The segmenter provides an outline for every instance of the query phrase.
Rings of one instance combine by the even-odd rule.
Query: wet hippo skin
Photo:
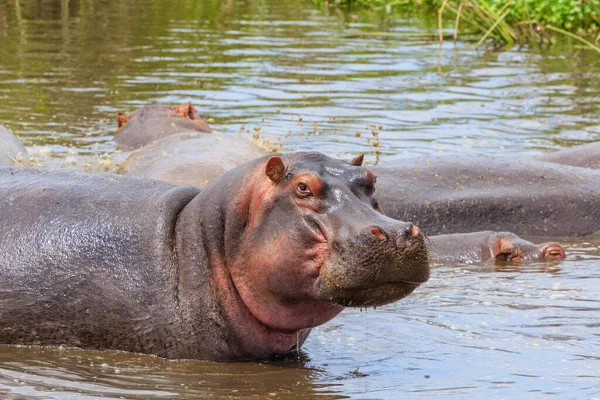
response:
[[[12,160],[20,154],[25,155],[27,154],[26,150],[23,146],[20,140],[10,131],[6,128],[0,125],[0,166],[12,165],[13,161]]]
[[[382,216],[373,195],[375,177],[363,167],[316,153],[298,153],[257,159],[233,169],[203,189],[173,186],[162,182],[108,174],[95,174],[4,167],[0,170],[0,344],[64,345],[95,349],[114,349],[152,354],[177,359],[235,360],[265,357],[290,351],[305,340],[311,328],[332,319],[346,306],[365,306],[389,303],[403,298],[429,277],[429,263],[424,238],[414,225]]]
[[[119,173],[159,180],[182,185],[203,186],[222,175],[227,171],[238,165],[267,154],[267,152],[245,139],[217,134],[205,135],[199,135],[195,133],[180,133],[151,143],[131,153],[127,159],[119,168]]]
[[[422,227],[428,235],[491,230],[517,232],[521,235],[553,237],[582,236],[600,231],[600,173],[594,170],[537,161],[501,160],[484,157],[463,158],[446,156],[441,158],[397,161],[394,165],[371,168],[377,176],[378,199],[384,212],[393,218],[409,219]]]

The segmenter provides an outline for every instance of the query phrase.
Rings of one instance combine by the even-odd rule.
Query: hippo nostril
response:
[[[387,240],[388,240],[388,236],[387,235],[383,229],[377,226],[371,226],[369,229],[370,233],[378,239],[382,241]]]
[[[566,256],[564,249],[560,244],[556,243],[550,243],[545,245],[543,249],[543,259],[550,260],[557,260],[564,259]]]
[[[415,224],[409,223],[403,232],[404,232],[404,237],[406,237],[415,236],[419,234],[419,228],[414,225]]]

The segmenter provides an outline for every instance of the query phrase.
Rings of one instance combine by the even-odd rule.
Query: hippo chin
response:
[[[136,178],[111,175],[87,175],[65,171],[0,168],[0,300],[0,344],[64,345],[95,349],[112,349],[153,354],[174,359],[236,360],[267,357],[289,351],[304,341],[312,328],[333,318],[347,305],[380,305],[401,299],[429,278],[429,261],[423,235],[412,224],[394,220],[381,214],[374,196],[374,176],[365,168],[316,153],[300,153],[256,159],[230,171],[203,190]]]

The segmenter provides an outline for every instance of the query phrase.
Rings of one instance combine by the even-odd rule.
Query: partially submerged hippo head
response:
[[[115,140],[121,149],[128,150],[137,149],[154,141],[174,134],[195,132],[202,133],[211,133],[212,131],[209,125],[201,119],[199,117],[197,109],[190,103],[177,106],[173,106],[158,104],[147,106],[140,109],[131,114],[117,114],[117,123],[118,127]]]
[[[234,199],[225,218],[225,255],[231,280],[240,298],[254,317],[270,328],[287,333],[319,325],[334,317],[345,306],[376,306],[396,301],[406,296],[429,278],[429,259],[423,236],[413,224],[394,220],[382,214],[374,196],[376,176],[361,165],[362,156],[350,162],[334,159],[318,153],[295,153],[281,156],[264,157],[251,164],[242,166],[207,187],[208,192],[220,187],[232,176]]]
[[[521,263],[540,261],[552,261],[564,259],[566,256],[564,248],[558,243],[554,242],[550,242],[539,244],[535,244],[526,240],[522,239],[515,234],[502,232],[504,233],[498,233],[496,238],[490,239],[489,243],[493,258],[499,261],[507,261]]]

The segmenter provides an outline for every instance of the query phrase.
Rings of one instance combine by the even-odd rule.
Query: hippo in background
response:
[[[26,156],[27,152],[21,141],[10,131],[6,128],[0,124],[0,166],[5,166],[13,164],[13,160],[20,155]]]
[[[0,343],[22,345],[64,345],[92,349],[111,349],[152,354],[173,359],[197,359],[226,361],[267,357],[291,351],[304,342],[311,329],[333,318],[346,306],[365,307],[391,303],[408,295],[429,278],[429,259],[424,237],[412,223],[395,220],[381,214],[373,196],[375,180],[373,174],[363,167],[315,153],[297,153],[258,158],[231,170],[203,189],[177,186],[153,180],[109,174],[84,174],[71,171],[0,167],[0,311]]]
[[[199,118],[197,110],[190,102],[179,106],[173,106],[158,104],[147,106],[137,110],[131,114],[117,114],[117,121],[118,128],[115,137],[115,141],[120,149],[125,150],[133,150],[138,149],[157,140],[181,133],[188,133],[192,132],[203,133],[211,133],[212,130],[208,124]]]
[[[117,119],[119,130],[115,139],[120,148],[135,149],[118,168],[119,173],[127,175],[140,176],[182,185],[203,186],[222,175],[227,171],[243,163],[267,154],[266,150],[242,138],[222,135],[212,131],[206,123],[199,119],[196,108],[188,103],[180,106],[152,105],[141,109],[128,116],[118,115]]]
[[[399,160],[392,165],[371,167],[378,178],[378,198],[384,212],[393,218],[408,218],[420,226],[425,227],[428,234],[464,233],[487,230],[517,232],[521,235],[543,237],[575,237],[593,234],[600,230],[600,171],[540,161],[505,160],[480,156],[467,158],[445,156],[440,158]]]
[[[455,263],[475,263],[489,260],[504,261],[516,263],[524,263],[556,261],[566,258],[565,250],[559,243],[553,242],[534,244],[509,232],[482,231],[463,234],[451,234],[430,236],[428,246],[433,261],[444,263],[448,262]]]

